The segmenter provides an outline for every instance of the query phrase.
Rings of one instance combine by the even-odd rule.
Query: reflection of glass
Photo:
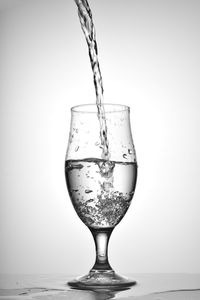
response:
[[[108,242],[113,229],[122,219],[129,207],[134,193],[137,175],[137,167],[135,151],[131,132],[129,114],[130,110],[128,106],[105,104],[105,115],[107,127],[107,135],[109,146],[109,160],[102,159],[102,147],[100,137],[100,124],[97,115],[97,109],[96,105],[82,105],[72,108],[71,127],[65,165],[66,182],[71,200],[76,211],[81,220],[87,225],[93,235],[96,247],[96,261],[89,274],[69,282],[69,285],[78,288],[89,289],[110,287],[114,289],[119,289],[133,285],[135,282],[116,274],[111,267],[108,260],[107,252]]]

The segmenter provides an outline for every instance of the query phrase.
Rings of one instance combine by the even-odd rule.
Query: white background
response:
[[[125,104],[131,106],[131,121],[139,168],[137,187],[133,202],[126,216],[113,232],[109,249],[110,263],[118,273],[153,272],[200,272],[200,217],[200,146],[199,139],[200,117],[200,2],[196,0],[90,0],[96,27],[100,61],[105,91],[105,102]],[[53,273],[82,274],[87,272],[94,262],[94,246],[91,234],[77,216],[71,204],[66,188],[64,174],[64,162],[68,139],[70,120],[70,106],[96,102],[87,48],[79,22],[75,3],[71,0],[0,0],[0,193],[0,273]]]

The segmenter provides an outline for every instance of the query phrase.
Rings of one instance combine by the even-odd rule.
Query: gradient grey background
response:
[[[200,144],[199,140],[200,114],[200,0],[90,0],[96,27],[100,61],[105,91],[105,102],[128,104],[131,108],[131,120],[139,167],[138,181],[133,202],[126,216],[114,231],[110,242],[109,253],[111,265],[118,273],[153,272],[200,272]],[[65,184],[64,173],[64,159],[67,146],[70,121],[70,107],[77,104],[94,103],[95,95],[87,48],[79,23],[76,7],[73,0],[0,0],[0,171],[0,273],[53,273],[82,274],[87,272],[94,262],[94,246],[91,234],[77,216],[70,202]]]

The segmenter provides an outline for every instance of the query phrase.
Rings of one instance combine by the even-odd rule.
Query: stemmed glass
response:
[[[104,104],[109,154],[109,159],[102,159],[102,145],[100,135],[100,124],[97,112],[97,106],[92,104],[75,106],[71,110],[71,126],[65,164],[65,172],[68,191],[75,210],[82,221],[90,230],[93,236],[96,248],[96,260],[94,265],[88,274],[68,282],[71,287],[82,289],[101,289],[110,288],[115,290],[125,288],[135,284],[135,282],[125,277],[117,275],[111,267],[108,260],[108,242],[111,234],[116,225],[121,221],[129,207],[134,193],[137,176],[137,166],[135,150],[132,137],[130,123],[130,108],[124,105],[108,104]]]

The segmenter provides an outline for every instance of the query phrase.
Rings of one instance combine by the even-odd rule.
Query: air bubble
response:
[[[108,178],[112,176],[114,167],[115,166],[114,162],[108,161],[106,161],[102,163],[99,163],[99,167],[101,175]]]
[[[134,152],[130,149],[128,149],[128,154],[132,155],[131,154]]]
[[[105,191],[107,192],[111,191],[110,190],[113,186],[114,185],[110,182],[103,182],[103,186],[102,186]]]
[[[85,192],[86,193],[88,194],[94,191],[92,190],[86,189]]]
[[[89,203],[94,201],[94,199],[89,199],[89,201],[88,199],[86,203]]]

